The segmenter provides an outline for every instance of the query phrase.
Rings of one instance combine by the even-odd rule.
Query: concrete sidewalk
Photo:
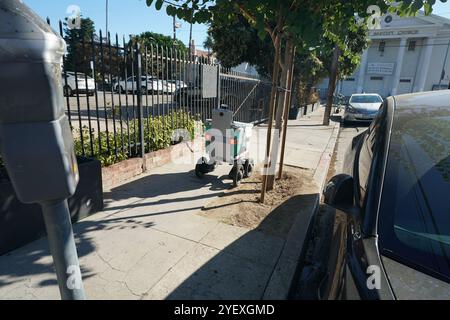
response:
[[[293,261],[291,255],[296,247],[291,245],[298,237],[294,226],[287,240],[260,232],[228,225],[196,214],[202,208],[230,188],[232,182],[226,178],[231,167],[224,165],[200,181],[194,174],[192,164],[168,164],[105,193],[106,210],[78,223],[74,226],[87,299],[242,299],[281,298],[286,292],[286,284],[277,277],[277,273]],[[59,293],[46,239],[43,238],[0,258],[0,299],[59,299]],[[321,126],[324,108],[320,108],[304,118],[289,122],[287,141],[286,164],[313,170],[319,193],[324,180],[336,139],[339,126],[336,122],[328,127]],[[263,160],[265,144],[265,127],[255,128],[252,152],[254,159]]]

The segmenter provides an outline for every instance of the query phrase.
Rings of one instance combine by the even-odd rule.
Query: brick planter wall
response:
[[[193,166],[200,156],[201,153],[204,149],[204,137],[198,137],[192,141],[185,142],[174,145],[166,149],[156,151],[146,154],[144,158],[137,158],[129,159],[107,167],[102,168],[102,173],[103,189],[106,190],[119,185],[126,181],[154,168],[162,166],[166,164],[187,161],[191,161]]]

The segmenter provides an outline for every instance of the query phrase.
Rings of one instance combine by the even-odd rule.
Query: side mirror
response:
[[[354,204],[354,180],[351,176],[344,174],[339,174],[331,179],[325,188],[323,193],[324,195],[324,202],[332,207],[352,215],[359,215],[359,210]]]

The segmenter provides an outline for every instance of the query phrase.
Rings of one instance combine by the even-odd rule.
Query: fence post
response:
[[[220,107],[221,105],[221,76],[220,74],[221,70],[221,66],[219,63],[217,66],[217,103],[216,108]]]
[[[142,168],[144,172],[146,171],[145,150],[144,128],[143,117],[142,93],[142,78],[141,80],[142,72],[142,65],[140,49],[140,44],[137,42],[135,45],[135,51],[136,73],[135,71],[137,89],[136,87],[137,100],[138,118],[139,136],[140,152],[140,156],[143,162]]]

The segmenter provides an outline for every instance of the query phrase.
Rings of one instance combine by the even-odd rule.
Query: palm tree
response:
[[[210,64],[211,50],[213,49],[214,41],[212,37],[208,33],[208,35],[203,44],[204,48],[208,50],[208,58]]]

